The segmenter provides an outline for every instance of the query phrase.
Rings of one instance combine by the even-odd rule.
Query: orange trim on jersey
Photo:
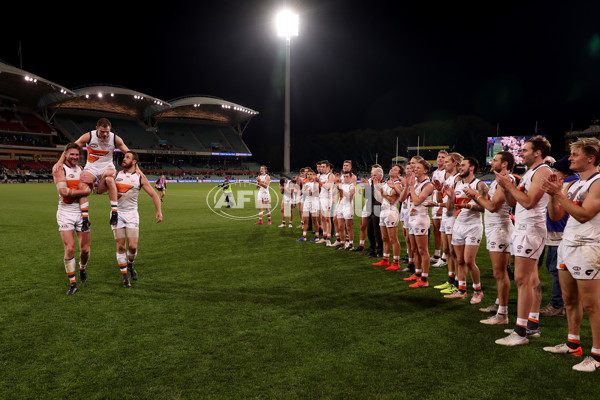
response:
[[[109,153],[109,151],[99,150],[92,149],[88,147],[88,152],[87,161],[92,163],[96,161],[102,156],[103,156]]]
[[[117,194],[118,198],[119,198],[128,191],[134,187],[135,186],[121,183],[116,183],[117,190]]]
[[[80,181],[78,180],[67,180],[66,183],[68,188],[71,189],[78,189]],[[62,202],[65,204],[72,204],[76,199],[76,197],[72,197],[66,196],[62,198]]]
[[[471,198],[467,197],[456,197],[455,199],[455,203],[459,205],[464,205],[470,202],[471,200]]]

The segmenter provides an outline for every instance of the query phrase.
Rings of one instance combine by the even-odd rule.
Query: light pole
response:
[[[277,15],[276,22],[278,36],[286,38],[286,55],[285,78],[285,111],[284,134],[284,173],[290,173],[290,87],[290,60],[291,38],[293,36],[298,36],[298,31],[299,19],[298,15],[288,10],[283,10]]]

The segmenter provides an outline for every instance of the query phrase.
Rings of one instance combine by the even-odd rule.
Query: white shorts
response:
[[[408,208],[401,208],[400,211],[400,219],[404,226],[404,228],[408,229],[409,219],[410,212]]]
[[[489,252],[510,252],[510,239],[512,235],[513,229],[513,224],[509,221],[504,224],[497,224],[485,227],[486,247]]]
[[[282,203],[285,204],[295,204],[292,198],[284,195],[282,199]]]
[[[371,215],[371,211],[367,210],[366,207],[366,203],[365,206],[363,206],[361,214],[361,218],[367,218]]]
[[[398,226],[399,220],[399,211],[395,208],[388,210],[381,210],[380,215],[380,226],[384,226],[387,228],[393,228]]]
[[[354,217],[354,209],[353,204],[346,204],[340,203],[337,208],[337,218],[341,218],[347,220],[352,220]]]
[[[542,236],[537,236],[530,234],[524,234],[516,233],[516,229],[511,237],[510,247],[512,255],[532,259],[539,259],[539,258],[544,250],[546,238]]]
[[[344,206],[339,202],[337,202],[335,208],[334,213],[333,211],[333,216],[338,219],[344,219]]]
[[[451,244],[457,246],[471,245],[472,246],[479,246],[483,235],[483,225],[480,223],[476,224],[470,224],[466,225],[462,224],[454,224],[452,232],[452,239]]]
[[[417,215],[415,216],[409,216],[408,221],[408,229],[410,235],[421,236],[428,235],[431,222],[429,215]]]
[[[600,279],[600,266],[597,261],[600,260],[600,245],[594,244],[579,246],[569,246],[562,241],[558,248],[557,255],[557,263],[559,269],[568,270],[574,279],[581,280],[596,280]]]
[[[74,213],[58,210],[56,215],[57,221],[59,227],[59,231],[73,231],[81,232],[82,222],[82,217],[81,212]]]
[[[118,221],[116,225],[110,225],[113,230],[121,228],[139,229],[139,215],[137,211],[118,211]]]
[[[313,198],[305,200],[304,202],[302,215],[307,217],[310,213],[310,215],[317,216],[319,212],[319,204],[318,199],[311,199]]]
[[[259,204],[268,203],[271,201],[270,194],[268,191],[259,191],[258,193],[258,197],[257,197]]]
[[[116,173],[116,169],[113,163],[108,164],[104,164],[86,163],[84,170],[90,173],[95,176],[96,180],[101,180],[102,176],[107,169],[113,169]]]
[[[433,207],[431,210],[432,219],[441,220],[444,213],[444,211],[439,215],[437,215],[439,210],[442,207]]]
[[[319,198],[319,209],[324,216],[331,217],[332,215],[332,200],[329,198]]]
[[[456,218],[454,215],[450,217],[448,216],[443,216],[441,224],[440,231],[445,233],[447,235],[452,235],[453,233],[453,229]]]

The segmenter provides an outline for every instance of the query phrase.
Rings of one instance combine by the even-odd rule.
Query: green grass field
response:
[[[215,184],[170,184],[163,208],[164,223],[154,224],[154,208],[147,194],[140,193],[141,236],[136,267],[141,278],[129,289],[123,288],[115,256],[116,251],[108,221],[108,197],[91,196],[92,248],[87,281],[75,296],[65,296],[68,284],[62,260],[63,250],[55,219],[58,196],[53,184],[0,185],[2,277],[0,285],[0,399],[236,399],[240,398],[449,399],[592,399],[600,381],[600,375],[580,373],[570,370],[579,358],[547,354],[541,347],[562,343],[567,336],[566,319],[557,317],[541,319],[542,336],[524,347],[508,348],[493,344],[505,327],[480,325],[479,320],[488,317],[466,301],[444,299],[435,288],[409,289],[403,274],[371,266],[373,259],[311,243],[296,243],[300,229],[279,229],[280,211],[274,211],[273,226],[255,226],[254,220],[238,221],[217,216],[207,208],[206,195]],[[484,286],[484,306],[495,300],[495,286],[484,244],[477,257]],[[592,344],[587,318],[582,327],[582,346],[588,355]],[[544,266],[541,271],[545,306],[550,296],[550,278]],[[437,285],[447,279],[445,267],[430,271],[430,281]],[[509,308],[512,327],[516,311],[516,290],[513,286]],[[257,212],[246,209],[236,211],[241,216]]]

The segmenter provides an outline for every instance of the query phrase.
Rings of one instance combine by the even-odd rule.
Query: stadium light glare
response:
[[[299,16],[290,10],[282,10],[277,14],[276,19],[276,25],[278,36],[281,37],[289,38],[294,36],[298,36],[299,20]]]
[[[103,96],[104,95],[100,92],[97,94],[99,98],[102,98]]]
[[[285,111],[284,134],[284,172],[289,174],[290,170],[290,85],[290,65],[291,37],[298,37],[299,27],[299,15],[288,9],[286,9],[279,12],[276,17],[276,25],[278,36],[286,38],[286,52],[285,75]]]

